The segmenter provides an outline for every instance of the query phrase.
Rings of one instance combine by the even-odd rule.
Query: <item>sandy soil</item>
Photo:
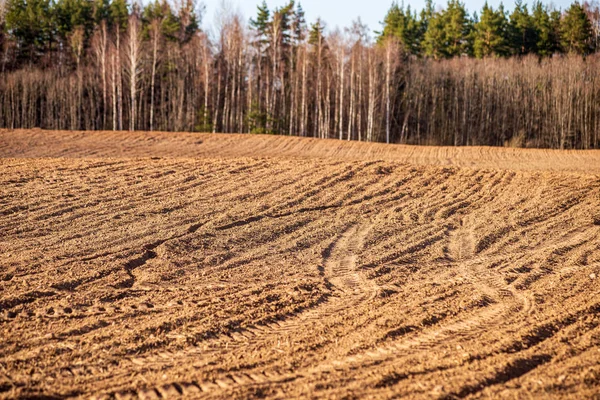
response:
[[[390,146],[265,136],[122,133],[47,132],[38,130],[0,132],[0,398],[394,398],[600,398],[600,152]]]

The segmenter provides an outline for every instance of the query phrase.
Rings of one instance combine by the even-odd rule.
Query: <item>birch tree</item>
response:
[[[125,59],[124,70],[129,83],[130,101],[130,113],[129,130],[134,132],[136,125],[137,94],[139,83],[139,77],[142,72],[141,57],[142,46],[141,25],[138,12],[133,12],[129,18],[126,35],[126,39],[124,48],[125,52]]]

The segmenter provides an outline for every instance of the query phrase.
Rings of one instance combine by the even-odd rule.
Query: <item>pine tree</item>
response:
[[[377,42],[382,43],[386,38],[391,37],[397,39],[405,51],[412,54],[419,54],[423,30],[415,14],[411,12],[410,6],[405,10],[395,2],[393,2],[383,22],[384,28],[380,34]]]
[[[407,13],[405,33],[404,40],[406,48],[409,49],[411,54],[416,55],[421,54],[422,48],[421,49],[422,43],[424,31],[423,31],[421,22],[417,17],[416,12],[412,12],[410,6],[407,7]]]
[[[379,36],[380,38],[384,38],[390,36],[397,36],[402,24],[401,20],[403,17],[403,13],[398,5],[398,4],[395,0],[390,7],[384,19],[383,24],[383,29]]]
[[[174,41],[178,40],[178,33],[181,29],[180,22],[174,14],[170,4],[165,0],[155,0],[145,6],[142,12],[143,34],[145,39],[149,38],[152,23],[156,21],[159,26],[160,34],[164,36],[167,40]]]
[[[92,16],[94,24],[97,26],[103,21],[109,21],[110,17],[110,0],[93,0],[91,5],[92,9]]]
[[[253,30],[257,32],[260,43],[264,45],[268,43],[269,39],[268,39],[271,22],[270,21],[270,11],[265,1],[263,0],[263,3],[257,7],[258,12],[256,19],[250,19],[250,25]]]
[[[472,26],[471,22],[468,17],[464,4],[457,0],[450,0],[447,7],[445,20],[446,24],[445,33],[446,31],[447,51],[448,56],[459,56],[465,54],[470,54],[472,51],[472,44],[470,41]]]
[[[92,4],[86,0],[59,0],[55,3],[54,10],[54,14],[56,29],[62,41],[67,42],[74,33],[75,29],[80,27],[83,28],[84,40],[89,38],[94,27],[93,11]]]
[[[567,52],[585,55],[591,51],[591,40],[592,34],[590,21],[582,6],[578,2],[574,2],[570,7],[561,20],[560,25],[560,40],[562,48]]]
[[[434,13],[434,8],[432,0],[426,0],[425,7],[421,10],[419,23],[420,25],[420,37],[423,38],[428,27],[430,19],[431,19]]]
[[[311,28],[309,32],[309,44],[316,46],[319,45],[324,45],[324,41],[325,33],[324,35],[325,26],[322,20],[319,18],[314,22],[316,23],[311,24]]]
[[[271,14],[265,0],[261,5],[257,6],[257,14],[256,19],[250,19],[249,23],[251,28],[254,32],[254,38],[251,42],[255,49],[254,63],[258,69],[254,79],[257,90],[255,95],[256,101],[252,98],[250,100],[251,118],[248,122],[250,132],[258,132],[265,133],[267,129],[267,110],[270,105],[270,83],[268,69],[268,61],[267,52],[270,41],[271,23]]]
[[[534,24],[533,18],[529,13],[527,5],[523,4],[521,0],[518,0],[515,5],[513,12],[510,17],[509,28],[511,53],[514,54],[521,55],[536,51],[536,44],[538,40],[537,33]]]
[[[294,13],[293,14],[293,20],[291,26],[292,33],[293,37],[293,41],[297,44],[303,42],[306,36],[307,25],[306,27],[305,13],[301,5],[302,4],[298,4]]]
[[[110,24],[116,29],[117,27],[120,31],[124,31],[127,27],[128,20],[129,16],[129,7],[126,0],[112,0],[110,4]]]
[[[271,25],[271,34],[277,36],[271,38],[271,41],[275,40],[277,42],[277,46],[281,46],[282,48],[287,50],[290,44],[293,32],[291,31],[294,14],[294,9],[295,5],[293,0],[291,0],[288,4],[280,8],[275,8]]]
[[[532,23],[536,38],[535,48],[537,54],[543,57],[550,56],[558,50],[558,37],[557,39],[555,24],[551,18],[548,8],[541,3],[541,1],[537,1],[533,6]]]
[[[457,0],[449,0],[447,9],[441,12],[434,13],[429,20],[428,27],[423,40],[423,47],[426,54],[437,59],[471,54],[472,50],[471,36],[472,24],[467,14],[464,4]]]
[[[508,47],[506,38],[507,32],[507,22],[505,13],[502,5],[496,11],[485,2],[479,21],[475,26],[474,52],[476,57],[481,58],[491,56],[496,56],[496,57],[508,55]]]
[[[448,57],[447,48],[444,14],[436,11],[429,20],[427,31],[425,33],[423,43],[423,49],[425,54],[436,59],[440,59]]]
[[[561,52],[562,50],[560,43],[560,39],[561,35],[560,31],[561,27],[562,15],[561,10],[553,9],[550,13],[550,23],[552,34],[554,38],[556,45],[556,52]]]
[[[5,20],[7,29],[16,41],[19,51],[17,58],[21,60],[35,61],[44,51],[49,51],[53,39],[54,23],[54,19],[50,0],[9,0],[7,4]]]

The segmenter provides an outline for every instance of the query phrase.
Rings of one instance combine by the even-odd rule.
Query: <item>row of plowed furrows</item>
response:
[[[324,278],[334,285],[334,294],[330,296],[321,298],[316,301],[313,308],[302,310],[288,316],[284,320],[269,322],[258,325],[251,325],[223,335],[203,343],[201,348],[195,347],[175,352],[163,352],[142,358],[138,357],[131,360],[135,365],[146,366],[150,363],[159,364],[178,362],[185,362],[185,359],[204,357],[205,363],[209,363],[208,355],[214,356],[216,352],[222,352],[224,348],[229,351],[237,350],[250,351],[251,346],[263,346],[267,343],[278,343],[287,336],[292,335],[299,329],[310,329],[313,324],[321,320],[325,320],[332,315],[343,312],[374,296],[377,292],[377,286],[367,281],[356,269],[356,254],[361,251],[362,242],[369,226],[356,225],[349,228],[324,251]]]
[[[316,307],[284,321],[250,328],[226,337],[238,342],[243,342],[243,346],[229,346],[229,342],[218,341],[217,344],[221,349],[251,352],[258,342],[277,343],[287,335],[313,328],[314,324],[320,320],[326,320],[337,313],[344,313],[351,308],[356,307],[376,294],[377,286],[369,282],[356,270],[357,254],[362,250],[363,240],[370,226],[353,225],[342,233],[324,252],[325,276],[333,285],[336,295]],[[296,379],[298,375],[292,372],[272,369],[243,374],[239,373],[231,373],[221,377],[206,381],[178,382],[136,391],[124,391],[100,395],[96,398],[142,398],[188,396],[193,394],[210,393],[232,389],[237,386],[249,386],[260,384],[282,382]],[[163,356],[166,362],[189,362],[192,358],[207,357],[208,350],[191,349],[185,352],[173,353]],[[157,362],[156,357],[151,360],[134,359],[137,365],[145,365],[150,361]],[[205,344],[209,349],[211,345]]]
[[[473,235],[471,230],[467,228],[461,232],[450,237],[451,258],[459,263],[459,271],[469,283],[485,293],[483,300],[492,304],[482,311],[461,317],[452,322],[433,327],[415,335],[381,346],[328,363],[323,363],[309,372],[315,374],[334,370],[352,365],[388,361],[397,362],[397,356],[425,351],[458,336],[464,340],[468,337],[472,337],[482,330],[487,330],[497,323],[498,318],[506,317],[506,313],[512,310],[520,311],[526,306],[521,304],[511,306],[511,302],[504,301],[506,297],[512,297],[513,293],[499,277],[494,275],[494,271],[482,271],[477,267],[480,261],[473,259],[474,255],[472,243]]]
[[[343,361],[338,361],[331,365],[324,364],[320,366],[320,369],[329,369],[334,367],[339,367],[345,363],[359,363],[366,360],[370,361],[390,358],[390,354],[394,355],[399,352],[411,349],[422,350],[425,348],[429,348],[445,340],[453,335],[469,332],[473,333],[477,329],[489,329],[488,323],[496,319],[510,307],[502,304],[499,306],[490,308],[472,318],[458,321],[439,329],[427,332],[412,339],[385,347],[380,347],[355,356],[351,356]],[[492,278],[487,277],[483,278],[485,271],[478,270],[478,278],[473,283],[473,278],[469,279],[472,283],[485,285],[495,291],[502,297],[512,296],[512,292],[508,289],[502,288],[507,285],[498,278]],[[525,305],[517,305],[513,309],[517,311],[527,307]],[[221,387],[228,388],[226,384]],[[276,373],[275,376],[280,377]],[[237,381],[232,377],[233,381]]]
[[[525,149],[474,147],[399,146],[373,143],[264,135],[250,135],[143,132],[86,132],[23,130],[0,130],[0,157],[94,157],[98,158],[133,157],[293,157],[337,159],[345,161],[368,160],[382,160],[429,166],[447,166],[534,171],[540,170],[561,172],[570,171],[597,175],[600,171],[599,163],[600,155],[598,151],[559,151],[544,149]]]
[[[349,277],[349,281],[351,285],[352,284],[352,280],[356,281],[357,280],[353,277]],[[285,322],[282,324],[277,324],[281,326],[281,325],[285,327],[287,326]],[[243,332],[241,336],[243,337],[244,336]]]
[[[514,274],[528,275],[531,270],[523,266],[537,263],[541,265],[548,264],[548,254],[556,255],[560,254],[563,260],[575,262],[571,267],[562,266],[554,271],[545,272],[549,277],[577,271],[580,278],[586,278],[590,269],[581,264],[582,259],[589,266],[589,255],[595,253],[598,257],[598,230],[584,214],[594,202],[593,190],[597,188],[597,183],[586,187],[585,194],[580,197],[592,202],[582,206],[572,214],[569,207],[562,207],[564,213],[548,213],[547,218],[538,218],[534,223],[528,222],[523,226],[540,225],[532,227],[528,232],[543,231],[548,225],[558,227],[565,233],[558,231],[556,236],[524,247],[521,242],[519,247],[510,248],[497,254],[491,249],[474,257],[471,261],[456,263],[461,268],[468,267],[468,281],[475,284],[475,290],[481,290],[487,288],[499,295],[488,309],[475,318],[444,326],[440,329],[417,337],[417,344],[426,344],[429,349],[431,342],[447,349],[456,341],[464,346],[461,342],[465,328],[469,325],[473,328],[483,323],[486,329],[470,329],[471,333],[476,332],[480,335],[488,335],[499,327],[485,326],[502,315],[503,319],[501,326],[508,326],[512,323],[520,329],[525,329],[524,325],[532,323],[521,316],[513,314],[512,311],[529,312],[531,305],[530,297],[541,298],[542,293],[520,293],[524,288],[514,278]],[[464,388],[453,394],[461,397],[478,392],[487,385],[499,385],[528,373],[552,358],[546,354],[530,356],[532,360],[544,360],[540,363],[516,360],[514,372],[510,364],[494,379],[483,380],[480,384]],[[453,257],[458,260],[472,257],[473,250],[464,252],[464,248],[474,248],[472,241],[478,237],[476,231],[473,235],[462,236],[462,244],[458,245],[450,243],[449,248],[458,249],[458,255]],[[376,383],[378,387],[394,386],[417,372],[393,373],[388,378]],[[385,353],[400,348],[404,349],[401,344],[395,343],[386,347],[379,348],[367,357],[363,355],[357,358],[369,358],[377,360],[387,357]],[[378,362],[376,368],[364,368],[367,372],[385,365],[393,369],[410,362],[406,359],[396,360],[382,364]],[[498,341],[497,338],[489,353],[478,348],[474,354],[467,355],[467,360],[477,359],[493,353]],[[516,297],[520,305],[508,308],[498,306],[498,302],[504,302],[504,297]],[[535,199],[541,203],[557,201],[562,205],[561,198],[546,198]],[[439,387],[422,394],[428,396],[436,393],[441,396],[444,391]],[[578,221],[584,227],[572,229],[573,221]],[[410,329],[404,329],[403,335],[417,329],[409,324]],[[415,339],[408,339],[403,343],[410,344]],[[523,365],[531,365],[531,369],[519,367]],[[538,286],[544,287],[542,279]],[[509,346],[509,350],[502,351],[515,351]],[[508,316],[505,311],[511,311]],[[423,391],[418,390],[412,394]],[[564,254],[570,252],[576,254]]]
[[[41,298],[41,296],[37,296],[35,292],[28,292],[20,297],[16,296],[12,299],[8,299],[4,304],[12,309],[6,313],[8,318],[5,322],[9,322],[13,320],[17,321],[21,318],[14,318],[15,315],[22,316],[28,316],[32,314],[38,316],[52,316],[52,318],[62,316],[69,317],[69,320],[78,320],[82,317],[86,316],[86,311],[88,317],[95,316],[108,310],[107,314],[116,314],[123,308],[129,307],[133,309],[137,308],[135,304],[131,304],[111,306],[107,308],[101,305],[97,307],[91,306],[85,303],[72,306],[68,305],[63,305],[54,307],[44,304],[43,310],[35,309],[36,298]],[[175,241],[181,241],[183,235],[191,230],[191,227],[183,230],[179,229],[184,233],[174,233],[171,238],[161,239],[149,244],[143,244],[139,246],[142,252],[141,256],[132,257],[129,261],[115,262],[115,264],[120,264],[126,271],[131,273],[131,275],[135,275],[135,270],[139,269],[143,269],[148,262],[153,262],[157,260],[161,254],[160,250],[166,247],[165,242],[175,239]],[[109,269],[107,273],[94,273],[93,279],[82,278],[69,281],[65,283],[55,283],[49,286],[58,289],[63,289],[70,292],[80,287],[91,286],[88,284],[97,284],[102,282],[93,282],[91,280],[100,281],[108,275],[118,273],[120,268],[118,267]],[[128,283],[129,289],[116,296],[116,300],[119,301],[119,296],[126,299],[132,296],[139,296],[140,292],[145,294],[149,291],[151,295],[153,290],[148,290],[148,285],[141,286],[134,292],[131,291],[131,286],[136,282]],[[324,190],[330,183],[331,179],[327,177],[316,179],[316,182],[311,182],[310,176],[303,185],[309,185],[314,191],[314,195],[318,194],[318,189],[320,185]],[[67,331],[87,331],[90,329],[89,324],[85,323],[79,328],[71,329]],[[18,275],[14,273],[9,273],[6,280],[10,282],[14,282],[18,281]],[[151,305],[146,308],[153,310],[153,314],[162,309],[163,307],[147,302]],[[306,199],[311,199],[311,195],[305,195],[295,202],[301,204]],[[289,180],[289,177],[284,177],[283,182],[286,186],[294,182]],[[227,260],[229,254],[225,254],[222,258],[215,255],[216,260]],[[226,270],[231,268],[231,265],[225,266],[218,265],[218,269]],[[60,297],[61,291],[51,292],[50,297],[55,296]],[[275,238],[271,237],[271,245],[277,245],[279,241]],[[112,301],[115,297],[113,294],[102,298]],[[251,258],[258,259],[264,258],[264,254],[258,254]],[[108,285],[112,287],[121,287],[121,282],[117,281],[114,285]],[[24,304],[28,306],[28,310],[22,310],[18,308]],[[153,319],[157,320],[159,327],[161,319],[153,315]],[[303,213],[310,214],[310,209],[305,207]],[[278,216],[268,215],[266,219],[274,219]],[[291,239],[287,236],[284,238],[280,238],[281,242]],[[301,309],[303,305],[294,303],[294,306]],[[185,323],[194,322],[189,318],[185,318]],[[244,253],[241,260],[249,259]],[[125,282],[134,276],[124,277]],[[226,229],[227,224],[219,225],[217,231],[221,225]],[[344,170],[352,170],[352,168],[344,167]],[[318,208],[314,212],[320,212],[323,210]],[[166,183],[163,187],[167,188],[170,186]],[[200,336],[204,333],[200,332],[195,336]],[[308,291],[313,288],[308,284]],[[299,189],[295,186],[293,193]],[[134,248],[130,253],[136,253]],[[211,221],[213,226],[218,224]],[[171,195],[168,191],[165,195]],[[299,178],[295,176],[292,178],[296,179]],[[30,305],[33,311],[29,310]],[[272,187],[273,183],[268,184]],[[99,257],[96,261],[100,262]],[[289,216],[293,216],[292,212]],[[16,305],[17,309],[13,309]],[[109,347],[112,344],[108,343]],[[269,249],[263,249],[266,251]],[[117,311],[113,313],[111,311]],[[101,326],[102,324],[96,326]]]
[[[33,393],[152,397],[186,396],[247,397],[254,394],[289,396],[313,393],[344,395],[353,376],[366,382],[356,393],[401,393],[415,382],[401,377],[415,375],[420,383],[450,375],[452,385],[437,392],[465,397],[526,376],[555,363],[560,334],[572,326],[560,312],[550,314],[558,300],[555,290],[561,290],[571,310],[587,310],[577,293],[594,293],[590,278],[600,263],[599,233],[590,212],[598,203],[599,181],[593,177],[489,170],[415,167],[396,163],[253,159],[223,160],[165,160],[36,160],[2,174],[7,200],[0,204],[0,222],[6,222],[7,234],[0,242],[3,258],[1,307],[3,336],[0,359],[12,383],[0,391],[10,398]],[[477,387],[465,378],[469,368],[494,369]],[[555,323],[551,335],[534,330],[549,315]],[[577,326],[592,339],[590,325]],[[515,347],[519,340],[529,342],[527,350]],[[66,203],[61,195],[73,194]]]
[[[530,306],[529,296],[521,294],[516,290],[508,285],[508,281],[502,279],[502,275],[493,270],[501,266],[494,254],[487,254],[471,261],[458,263],[459,266],[466,267],[467,280],[474,284],[476,290],[489,289],[488,293],[497,294],[497,299],[486,299],[486,303],[492,301],[492,306],[475,317],[449,324],[418,336],[414,339],[394,343],[385,347],[380,347],[370,352],[351,357],[346,360],[354,362],[366,359],[379,360],[389,357],[389,352],[398,354],[398,350],[405,350],[410,346],[430,348],[434,345],[440,345],[453,337],[463,337],[465,332],[477,332],[493,330],[487,325],[502,316],[509,321],[515,315],[505,315],[507,311],[528,311]],[[574,235],[561,235],[555,240],[548,240],[549,244],[541,249],[543,254],[561,242],[566,245],[560,248],[572,250],[582,242],[581,236],[586,236],[588,241],[593,241],[595,235],[588,230],[598,231],[592,227]],[[464,251],[461,247],[473,248],[472,240],[463,240],[468,244],[459,246],[459,256],[454,257],[459,260],[468,258],[473,251]],[[506,297],[517,297],[520,303],[511,308],[504,304]],[[462,236],[463,238],[477,237],[474,235]],[[573,245],[569,244],[570,240],[576,241]],[[592,225],[586,220],[588,228]],[[411,332],[413,327],[404,331]],[[592,252],[589,248],[586,253]],[[510,266],[510,261],[505,263]],[[541,255],[537,254],[533,259]],[[573,269],[579,269],[575,265]],[[500,302],[500,305],[493,305]],[[486,263],[490,264],[487,268]]]

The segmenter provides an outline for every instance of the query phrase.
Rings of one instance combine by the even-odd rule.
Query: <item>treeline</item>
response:
[[[600,43],[600,9],[597,3],[574,3],[564,12],[536,1],[530,13],[527,5],[518,0],[513,11],[509,14],[504,8],[502,4],[496,9],[485,3],[480,13],[474,13],[471,17],[460,0],[449,0],[445,9],[434,11],[433,3],[429,0],[419,15],[409,7],[405,8],[393,3],[385,18],[383,29],[379,37],[380,41],[388,37],[395,37],[406,52],[419,56],[427,56],[438,59],[460,56],[474,56],[478,58],[515,56],[534,54],[544,57],[557,54],[572,53],[584,55],[594,52]]]
[[[301,6],[291,1],[285,6],[270,10],[264,2],[248,23],[233,11],[221,10],[211,34],[200,29],[201,8],[191,0],[172,4],[165,0],[156,0],[143,7],[120,0],[7,0],[0,9],[0,127],[87,130],[138,130],[273,133],[348,140],[382,141],[417,144],[465,145],[503,145],[566,148],[600,148],[600,59],[593,51],[598,40],[598,6],[574,3],[564,13],[536,3],[531,13],[520,3],[511,14],[485,6],[480,16],[469,17],[462,4],[453,0],[436,12],[430,2],[419,15],[393,3],[385,19],[382,31],[372,38],[360,19],[344,30],[327,31],[322,20],[307,25]]]
[[[600,57],[595,55],[586,59],[572,55],[540,60],[533,56],[517,58],[475,60],[466,58],[458,58],[441,62],[414,61],[406,72],[402,97],[400,104],[399,142],[416,144],[481,145],[523,147],[600,149]]]

